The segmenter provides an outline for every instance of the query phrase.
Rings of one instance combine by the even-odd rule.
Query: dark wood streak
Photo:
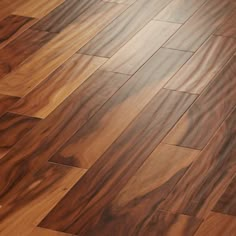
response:
[[[21,63],[45,44],[56,35],[54,33],[42,32],[35,31],[28,29],[18,37],[3,48],[0,51],[0,78],[4,76],[12,71]]]
[[[0,93],[0,116],[4,114],[12,105],[16,103],[19,99],[18,97],[14,97],[5,95],[1,95]]]
[[[103,155],[91,168],[84,176],[71,190],[63,200],[58,203],[58,204],[41,223],[40,226],[69,233],[79,234],[84,224],[84,220],[89,221],[92,217],[100,212],[119,192],[138,169],[176,122],[189,106],[195,100],[196,96],[162,89],[159,93],[158,93],[132,123]]]
[[[38,123],[39,119],[24,116],[16,114],[8,113],[7,113],[0,118],[0,158],[2,158],[11,148],[15,144],[22,138]]]
[[[144,0],[140,0],[136,2],[110,24],[102,31],[83,47],[79,52],[87,54],[100,56],[109,57],[113,56],[115,52],[119,49],[141,29],[164,7],[171,1],[169,0],[150,0],[148,1]]]

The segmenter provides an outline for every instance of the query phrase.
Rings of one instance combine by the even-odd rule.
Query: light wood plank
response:
[[[28,235],[26,236],[72,236],[74,235],[64,233],[62,232],[54,231],[38,227],[37,227]]]

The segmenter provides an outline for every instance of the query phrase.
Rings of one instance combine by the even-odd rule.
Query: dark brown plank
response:
[[[217,30],[215,34],[218,35],[224,36],[227,37],[231,37],[236,38],[236,11],[234,11],[234,12],[228,21],[224,22],[222,26]]]
[[[15,144],[29,132],[39,121],[39,119],[24,116],[16,114],[8,113],[7,113],[0,118],[0,158],[2,158],[13,146]]]
[[[200,8],[177,32],[165,45],[168,48],[172,48],[182,50],[192,51],[195,52],[208,38],[223,22],[227,20],[229,16],[234,10],[235,6],[231,0],[224,0],[226,1],[218,0],[210,0]]]
[[[232,110],[236,104],[236,82],[235,78],[236,72],[236,57],[234,57],[217,76],[210,85],[206,88],[202,94],[193,105],[186,113],[177,124],[167,137],[164,142],[197,149],[202,149],[207,143],[227,116]]]
[[[88,168],[99,158],[140,112],[147,104],[161,89],[165,84],[188,59],[192,55],[189,53],[166,49],[161,49],[113,96],[91,120],[68,141],[61,150],[52,157],[51,161],[83,168]]]
[[[174,0],[164,8],[154,19],[163,21],[179,23],[183,24],[207,1],[205,0],[187,0],[189,1],[183,0]]]
[[[236,197],[235,199],[236,193],[236,177],[234,177],[234,178],[226,190],[217,203],[213,210],[221,213],[231,215],[236,216]]]
[[[236,234],[236,218],[231,216],[226,215],[212,212],[206,220],[204,221],[195,235],[196,236],[207,236],[205,235],[214,236],[224,236],[222,235],[229,236],[235,236]]]
[[[1,95],[0,93],[0,116],[4,114],[11,106],[19,100],[19,98],[18,97],[14,97],[5,95]]]
[[[166,210],[171,212],[195,216],[199,218],[205,219],[234,177],[236,168],[236,108],[220,127],[214,137],[186,173],[166,199],[161,205],[160,209]]]
[[[71,94],[75,90],[99,68],[107,60],[104,58],[96,57],[85,55],[75,54],[46,79],[41,83],[31,92],[21,99],[12,107],[11,112],[15,112],[19,114],[22,114],[35,117],[45,118]]]
[[[21,178],[15,181],[14,186],[9,192],[7,198],[1,197],[1,205],[0,218],[1,222],[0,227],[0,235],[3,236],[13,235],[26,236],[36,236],[31,232],[36,226],[55,205],[59,200],[63,198],[70,189],[84,174],[86,170],[75,168],[70,168],[59,165],[54,165],[51,163],[46,163],[36,171],[32,172],[28,168],[28,173],[24,177],[24,181],[21,181]]]
[[[18,37],[3,48],[0,51],[0,78],[14,70],[15,68],[27,58],[35,52],[56,35],[52,33],[44,32],[33,31],[29,29],[28,29]]]
[[[95,10],[94,4],[95,5],[100,1],[96,0],[89,0],[91,1],[83,0],[67,0],[58,7],[55,9],[50,13],[41,19],[38,23],[33,26],[34,29],[52,32],[59,32],[62,30],[71,23],[78,17],[82,14],[94,7]]]
[[[212,36],[193,56],[178,72],[167,84],[165,88],[192,93],[200,94],[207,85],[212,81],[215,76],[224,66],[231,57],[232,57],[236,50],[236,40],[231,38],[227,38],[218,36]]]
[[[159,92],[131,124],[95,164],[90,169],[84,177],[72,189],[67,195],[50,213],[41,223],[40,226],[69,233],[79,234],[84,227],[85,221],[89,222],[92,217],[102,212],[102,210],[119,192],[152,152],[175,123],[191,104],[196,96],[163,89]]]
[[[151,20],[158,12],[170,2],[170,0],[148,0],[150,1],[143,0],[139,0],[130,7],[122,14],[118,17],[102,31],[96,36],[86,45],[79,51],[82,53],[106,57],[111,57],[116,52],[130,39]]]
[[[9,15],[9,16],[0,21],[0,48],[2,48],[7,44],[18,36],[25,30],[31,26],[35,21],[33,18],[29,17],[13,15]]]

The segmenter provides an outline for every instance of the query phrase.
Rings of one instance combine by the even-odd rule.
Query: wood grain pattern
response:
[[[234,217],[216,213],[210,213],[210,216],[204,221],[195,235],[196,236],[203,236],[207,235],[212,236],[223,236],[221,235],[235,236],[236,228],[236,218]]]
[[[0,21],[0,49],[4,47],[6,45],[11,41],[17,37],[25,30],[31,26],[35,21],[33,18],[21,16],[13,15],[9,15],[9,16]]]
[[[0,51],[0,78],[11,72],[21,63],[27,58],[39,49],[50,40],[55,36],[55,34],[46,32],[41,32],[35,31],[28,29],[18,37],[3,48]]]
[[[16,144],[4,158],[0,159],[0,170],[1,174],[0,183],[0,198],[4,198],[7,199],[11,197],[10,191],[14,191],[16,182],[24,182],[29,170],[33,173],[38,170],[40,170],[53,154],[79,129],[92,117],[113,94],[126,82],[129,77],[124,75],[111,73],[112,72],[102,72],[98,71],[77,89],[52,113],[29,132],[27,136],[26,136]]]
[[[174,0],[163,9],[154,19],[163,21],[172,22],[183,24],[207,1],[205,0],[187,0],[189,1],[183,0]]]
[[[24,178],[24,182],[20,179],[15,182],[15,186],[10,190],[7,198],[1,195],[0,200],[2,206],[0,214],[1,223],[0,228],[1,235],[26,235],[32,231],[35,227],[55,205],[82,176],[87,170],[73,168],[69,168],[62,166],[58,166],[51,164],[46,164],[37,171],[33,173],[28,170],[28,172]]]
[[[226,21],[235,8],[235,7],[231,0],[227,0],[223,1],[219,0],[210,0],[200,8],[184,25],[165,45],[168,48],[172,48],[182,50],[192,51],[195,52],[208,38],[224,21]]]
[[[106,62],[102,69],[110,71],[122,73],[131,75],[135,73],[157,50],[164,44],[171,35],[175,33],[180,26],[179,24],[169,23],[163,22],[151,21],[140,31],[126,44],[112,57]]]
[[[174,50],[161,49],[122,87],[105,105],[104,105],[92,119],[67,142],[60,152],[55,154],[52,158],[51,161],[84,168],[89,168],[106,150],[112,143],[125,129],[130,123],[148,103],[161,89],[164,85],[188,59],[191,55],[191,54]]]
[[[232,110],[236,104],[236,82],[235,78],[236,72],[236,57],[234,57],[225,67],[218,75],[197,100],[193,105],[186,113],[170,133],[165,140],[166,143],[174,144],[191,148],[202,149],[207,143],[227,116]]]
[[[172,212],[190,215],[205,219],[234,177],[236,169],[236,108],[222,125],[214,137],[206,147],[201,154],[174,188],[165,201],[162,202],[160,209],[167,210]]]
[[[127,4],[131,5],[133,3],[137,1],[138,0],[102,0],[105,2],[114,2],[123,4]]]
[[[0,116],[4,114],[11,106],[19,100],[19,98],[18,97],[14,97],[5,95],[1,95],[0,93]]]
[[[203,90],[214,77],[223,67],[230,58],[232,57],[236,50],[236,40],[228,38],[222,37],[215,37],[213,36],[207,41],[181,69],[167,84],[165,88],[181,91],[192,93],[200,94]]]
[[[110,57],[114,55],[117,51],[141,29],[164,7],[171,1],[169,0],[148,0],[150,1],[143,0],[139,0],[130,7],[122,14],[118,17],[102,31],[98,34],[85,46],[79,51],[82,53],[105,57]]]
[[[86,219],[86,222],[95,215],[100,213],[105,206],[115,197],[125,184],[139,168],[175,123],[195,99],[194,95],[166,90],[161,90],[152,100],[126,130],[91,168],[89,172],[75,185],[63,200],[58,203],[58,204],[41,223],[40,226],[69,233],[79,233],[83,227]],[[84,183],[90,183],[89,185]]]
[[[36,236],[73,236],[73,235],[60,232],[56,231],[54,231],[38,227],[37,227],[28,235],[26,236],[33,236],[31,235]]]
[[[7,113],[1,117],[0,118],[0,158],[2,158],[11,148],[15,144],[29,132],[39,121],[39,119],[23,116],[17,114]]]
[[[81,217],[82,218],[80,222],[84,221],[79,232],[79,235],[109,235],[110,232],[114,232],[113,236],[134,235],[192,235],[189,231],[194,230],[195,226],[199,226],[199,221],[192,218],[174,215],[158,211],[157,208],[160,202],[164,200],[167,195],[183,175],[190,165],[198,153],[198,151],[183,148],[169,145],[161,144],[156,148],[139,169],[128,182],[113,201],[109,203],[95,215],[88,219]]]
[[[120,4],[110,3],[101,3],[100,7],[96,7],[92,15],[88,16],[87,14],[81,15],[79,19],[65,30],[59,34],[30,58],[27,59],[17,70],[0,80],[0,93],[22,97],[28,93],[60,66],[93,37],[97,33],[107,25],[107,24],[124,10],[124,6]]]
[[[89,56],[85,55],[75,54],[53,73],[46,79],[41,83],[30,93],[21,99],[12,107],[11,111],[17,113],[35,117],[44,118],[46,117],[59,105],[77,88],[107,60],[103,58]]]
[[[231,215],[236,216],[236,198],[235,200],[236,192],[236,177],[234,177],[234,178],[226,190],[217,203],[213,210],[221,213]]]
[[[217,35],[221,35],[227,37],[231,37],[236,38],[236,19],[235,14],[236,16],[236,12],[235,10],[229,20],[224,23],[223,24],[216,32],[215,34]]]
[[[37,18],[41,18],[45,16],[49,13],[56,8],[66,0],[49,0],[51,1],[43,0],[38,1],[32,0],[28,0],[26,1],[18,7],[16,9],[13,14],[31,17]]]

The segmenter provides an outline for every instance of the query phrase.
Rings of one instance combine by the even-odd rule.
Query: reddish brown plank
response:
[[[19,98],[18,97],[14,97],[5,95],[1,95],[0,93],[0,116],[4,114],[11,106],[19,100]]]
[[[9,16],[0,21],[0,48],[2,48],[11,41],[17,37],[24,31],[28,28],[34,23],[36,22],[33,18],[29,17],[13,15],[9,15]]]
[[[87,54],[100,56],[105,57],[110,57],[114,55],[117,51],[141,29],[161,10],[171,1],[169,0],[148,0],[150,1],[143,0],[139,0],[131,6],[122,14],[118,17],[102,31],[98,34],[86,45],[79,52]]]
[[[2,158],[13,146],[15,144],[29,132],[39,121],[39,119],[24,116],[16,114],[8,113],[7,113],[1,117],[0,118],[0,158]]]
[[[207,143],[227,116],[232,110],[236,104],[236,82],[235,78],[236,72],[236,57],[234,57],[217,76],[213,81],[204,91],[189,110],[185,114],[166,138],[164,142],[197,149],[202,149]]]
[[[70,233],[78,234],[84,226],[84,219],[88,222],[93,216],[99,214],[102,210],[119,192],[138,169],[180,117],[192,103],[196,97],[193,95],[166,90],[163,89],[159,92],[131,124],[104,154],[90,169],[84,177],[77,183],[67,195],[40,224],[43,227]]]
[[[31,231],[29,235],[26,236],[73,236],[73,235],[60,232],[56,231],[54,231],[38,227],[36,227],[32,232]]]
[[[107,60],[104,58],[95,57],[79,54],[75,54],[46,79],[41,83],[31,92],[21,99],[12,107],[11,111],[17,113],[40,118],[45,118],[59,105],[75,90],[99,68]]]
[[[223,67],[230,58],[232,57],[236,50],[236,40],[231,38],[219,37],[221,36],[215,37],[213,36],[208,40],[178,72],[167,84],[165,88],[192,93],[200,94],[203,90],[214,77]]]
[[[166,199],[161,205],[160,209],[170,211],[176,213],[191,215],[200,218],[206,218],[233,178],[236,170],[236,108],[220,127],[214,137],[186,173]]]
[[[41,32],[35,31],[28,29],[18,37],[3,48],[0,51],[0,78],[14,70],[15,68],[27,58],[35,52],[55,36],[55,34],[46,32]]]
[[[210,0],[200,8],[177,32],[165,45],[168,48],[172,48],[182,50],[192,51],[195,52],[208,38],[222,23],[227,20],[229,16],[235,10],[235,6],[231,0],[224,0],[226,1],[218,0]]]
[[[161,49],[113,96],[91,120],[69,140],[61,150],[53,156],[51,160],[55,162],[85,168],[89,168],[106,150],[125,129],[147,104],[161,89],[165,84],[188,59],[192,55],[189,53],[166,49]]]
[[[234,177],[234,178],[226,190],[217,203],[213,210],[221,213],[231,215],[236,216],[236,197],[235,199],[236,193],[236,177]]]
[[[214,236],[220,236],[224,235],[231,236],[235,236],[236,228],[236,218],[234,217],[216,213],[210,213],[209,217],[204,221],[195,235],[196,236],[207,236],[205,235]]]

